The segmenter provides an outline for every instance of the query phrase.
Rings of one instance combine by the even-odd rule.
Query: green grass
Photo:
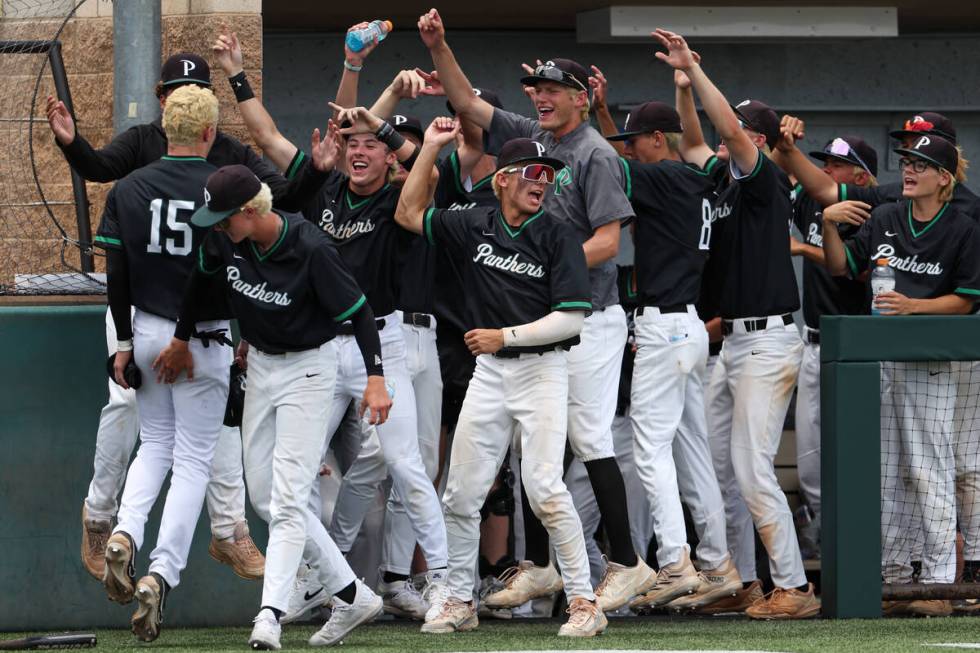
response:
[[[762,623],[741,619],[648,617],[612,620],[606,635],[590,640],[572,640],[555,637],[560,622],[556,620],[484,621],[477,631],[445,636],[421,635],[417,624],[385,621],[361,627],[347,638],[337,653],[405,653],[569,649],[616,649],[753,650],[804,653],[829,651],[899,653],[907,651],[940,652],[948,649],[922,646],[927,643],[980,642],[980,622],[970,617],[923,619],[841,620],[815,620],[798,622]],[[131,651],[137,648],[164,652],[189,651],[246,651],[250,628],[198,629],[165,629],[153,644],[139,644],[127,630],[99,630],[97,651]],[[310,651],[305,641],[317,628],[313,624],[285,626],[282,641],[284,649]]]

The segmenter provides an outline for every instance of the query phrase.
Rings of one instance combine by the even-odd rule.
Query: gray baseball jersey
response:
[[[623,168],[614,149],[600,134],[586,122],[558,140],[551,133],[541,128],[538,121],[495,108],[487,139],[486,152],[496,155],[504,143],[514,138],[530,138],[544,145],[549,156],[565,161],[566,167],[558,172],[553,192],[546,196],[544,206],[547,213],[556,219],[570,224],[581,242],[588,241],[596,229],[611,222],[634,218],[634,212],[625,192],[626,181]],[[589,269],[592,306],[597,310],[618,303],[617,270],[614,260],[610,260]]]

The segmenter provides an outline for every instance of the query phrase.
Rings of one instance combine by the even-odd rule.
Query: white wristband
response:
[[[117,351],[122,352],[133,351],[133,339],[129,339],[125,340],[117,340]]]
[[[356,65],[351,64],[345,60],[344,65],[345,69],[354,72],[359,72],[363,69],[363,65],[359,66],[354,66]]]

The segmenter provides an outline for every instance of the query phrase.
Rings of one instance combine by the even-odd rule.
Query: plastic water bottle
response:
[[[876,262],[876,266],[872,271],[870,281],[873,297],[871,311],[872,315],[877,315],[881,312],[875,307],[875,300],[883,293],[894,291],[896,284],[895,272],[889,265],[888,259],[884,258],[879,258]]]
[[[367,27],[349,32],[346,37],[346,46],[353,52],[359,52],[376,39],[379,41],[383,40],[392,29],[393,25],[391,21],[374,20]]]

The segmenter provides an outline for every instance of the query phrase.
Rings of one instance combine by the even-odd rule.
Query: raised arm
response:
[[[86,180],[104,183],[120,179],[139,166],[140,152],[140,134],[137,127],[130,128],[118,135],[103,148],[97,150],[83,137],[78,133],[74,120],[64,103],[51,96],[47,96],[46,115],[57,145],[62,151],[69,165]]]
[[[683,129],[680,147],[681,156],[687,162],[703,168],[716,152],[706,144],[696,108],[690,79],[685,72],[676,69],[674,74],[675,90],[675,105],[680,118]],[[696,62],[700,61],[699,54],[692,52]]]
[[[781,119],[780,138],[776,146],[778,155],[773,160],[789,174],[794,176],[804,189],[816,202],[825,207],[838,202],[838,188],[834,180],[815,164],[796,147],[796,142],[804,137],[806,127],[801,119],[785,114]]]
[[[338,114],[336,120],[339,125],[349,121],[350,126],[341,129],[340,132],[343,136],[357,133],[371,133],[376,135],[380,141],[389,146],[394,152],[399,162],[404,162],[412,158],[418,149],[416,145],[395,132],[390,124],[372,113],[364,107],[357,107],[345,109],[331,102],[330,107]]]
[[[589,84],[592,91],[592,105],[600,132],[604,137],[615,136],[619,131],[609,110],[607,100],[608,83],[602,71],[597,66],[591,65],[593,75],[589,77]],[[610,143],[620,156],[624,156],[626,146],[620,141],[610,141]]]
[[[403,99],[416,99],[426,87],[426,82],[417,69],[412,70],[408,69],[399,72],[370,108],[372,114],[386,120],[394,113],[399,101]]]
[[[655,53],[657,58],[684,72],[690,80],[701,101],[703,108],[720,136],[724,140],[732,158],[740,170],[748,172],[754,169],[761,154],[759,150],[740,125],[738,118],[725,97],[704,72],[685,41],[681,36],[666,30],[658,29],[653,34],[668,51]]]
[[[419,234],[423,234],[424,224],[424,211],[431,204],[438,179],[438,172],[436,168],[436,159],[440,150],[455,139],[460,130],[460,121],[445,117],[438,117],[427,127],[418,157],[403,186],[396,209],[395,221],[406,230]]]
[[[493,107],[473,93],[473,87],[461,69],[445,39],[445,29],[437,9],[432,9],[427,13],[421,16],[418,22],[419,31],[423,42],[429,50],[434,65],[451,104],[460,115],[464,115],[484,129],[489,129],[493,115]]]
[[[367,45],[359,52],[354,52],[346,46],[346,36],[344,48],[345,52],[344,68],[334,103],[342,107],[347,108],[357,106],[359,75],[367,57],[379,44],[377,38]],[[369,23],[361,22],[347,29],[348,34],[352,31],[368,27]]]

